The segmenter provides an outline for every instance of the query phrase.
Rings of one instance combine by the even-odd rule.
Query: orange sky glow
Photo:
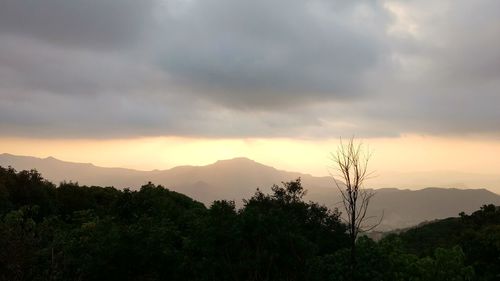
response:
[[[237,157],[247,157],[261,163],[285,170],[307,173],[317,176],[325,176],[329,174],[329,153],[334,151],[339,143],[339,139],[315,140],[303,140],[280,138],[261,139],[257,138],[245,139],[212,139],[166,137],[119,139],[111,140],[1,138],[0,142],[1,152],[42,157],[52,156],[66,161],[92,163],[98,166],[111,167],[122,167],[143,170],[166,169],[181,165],[206,165],[221,159],[227,159]],[[500,167],[500,143],[493,140],[474,138],[450,138],[410,135],[397,138],[373,138],[361,140],[373,155],[369,165],[376,176],[370,181],[372,185],[390,186],[404,184],[409,187],[420,187],[416,185],[412,185],[409,178],[406,182],[400,178],[406,173],[433,172],[468,173],[490,175],[498,175],[497,167]],[[460,182],[457,187],[474,187],[472,182],[468,183]],[[420,185],[433,184],[432,179],[419,183]],[[450,174],[450,186],[454,183],[453,175]],[[442,184],[442,181],[435,181],[435,185]],[[491,190],[496,190],[497,186],[491,186]]]

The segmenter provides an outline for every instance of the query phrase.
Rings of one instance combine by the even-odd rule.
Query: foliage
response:
[[[463,251],[466,264],[473,266],[477,275],[477,280],[500,280],[500,208],[493,205],[485,205],[470,215],[461,213],[459,218],[450,218],[423,225],[409,230],[399,235],[399,238],[402,242],[404,248],[409,252],[419,256],[425,256],[433,252],[437,248],[451,248],[458,245]],[[394,237],[387,237],[388,241]]]
[[[349,280],[349,236],[338,211],[303,200],[304,191],[300,179],[273,186],[271,195],[258,191],[238,210],[234,201],[216,201],[208,208],[188,197],[151,183],[146,184],[136,191],[120,190],[110,187],[88,187],[65,182],[57,186],[45,180],[35,171],[20,171],[0,167],[0,280],[274,280]],[[453,235],[438,224],[387,237],[378,243],[362,236],[356,242],[359,264],[356,274],[357,280],[497,280],[500,243],[498,209],[487,206],[469,216],[463,215],[452,222],[460,233]],[[429,236],[431,226],[446,237]]]

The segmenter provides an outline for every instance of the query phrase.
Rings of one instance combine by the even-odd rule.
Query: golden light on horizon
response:
[[[65,161],[92,163],[98,166],[131,168],[141,170],[166,169],[181,165],[206,165],[222,159],[245,157],[280,169],[303,172],[319,176],[328,175],[329,153],[335,150],[339,142],[339,139],[315,140],[302,140],[282,138],[218,139],[167,137],[103,140],[57,139],[38,139],[4,138],[0,139],[1,153],[42,157],[52,156]],[[486,139],[474,139],[429,137],[411,135],[398,138],[374,138],[361,140],[373,153],[369,166],[378,173],[389,172],[409,172],[445,170],[478,173],[498,173],[496,167],[500,167],[500,159],[493,155],[500,155],[500,143]]]

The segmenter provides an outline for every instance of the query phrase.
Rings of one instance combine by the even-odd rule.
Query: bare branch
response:
[[[336,152],[330,154],[331,159],[335,173],[330,173],[334,180],[336,186],[339,191],[346,215],[342,220],[346,222],[351,242],[351,252],[352,266],[351,270],[354,270],[355,263],[355,242],[359,233],[369,231],[375,229],[381,222],[383,217],[383,213],[378,223],[366,226],[367,221],[374,217],[367,217],[368,208],[371,200],[375,194],[372,190],[364,190],[364,182],[374,175],[368,169],[368,163],[372,154],[367,148],[366,150],[361,142],[355,142],[353,137],[346,142],[341,139]],[[338,178],[345,183],[340,185]]]

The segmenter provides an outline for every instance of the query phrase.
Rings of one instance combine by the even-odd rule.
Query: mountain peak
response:
[[[221,169],[226,172],[229,172],[233,174],[237,174],[245,171],[247,172],[251,170],[256,173],[261,173],[265,172],[267,173],[282,172],[271,166],[266,165],[245,157],[239,157],[235,158],[222,160],[219,160],[212,164],[208,165],[215,169]]]
[[[257,163],[257,162],[251,159],[244,157],[238,157],[234,158],[221,160],[216,161],[215,164],[228,163]]]
[[[60,161],[60,160],[54,157],[50,156],[47,157],[42,159],[45,160],[56,161]]]
[[[222,160],[218,160],[213,164],[211,165],[218,167],[225,167],[233,169],[241,169],[245,167],[253,167],[268,168],[275,169],[274,167],[268,166],[245,157],[239,157],[235,158]]]

